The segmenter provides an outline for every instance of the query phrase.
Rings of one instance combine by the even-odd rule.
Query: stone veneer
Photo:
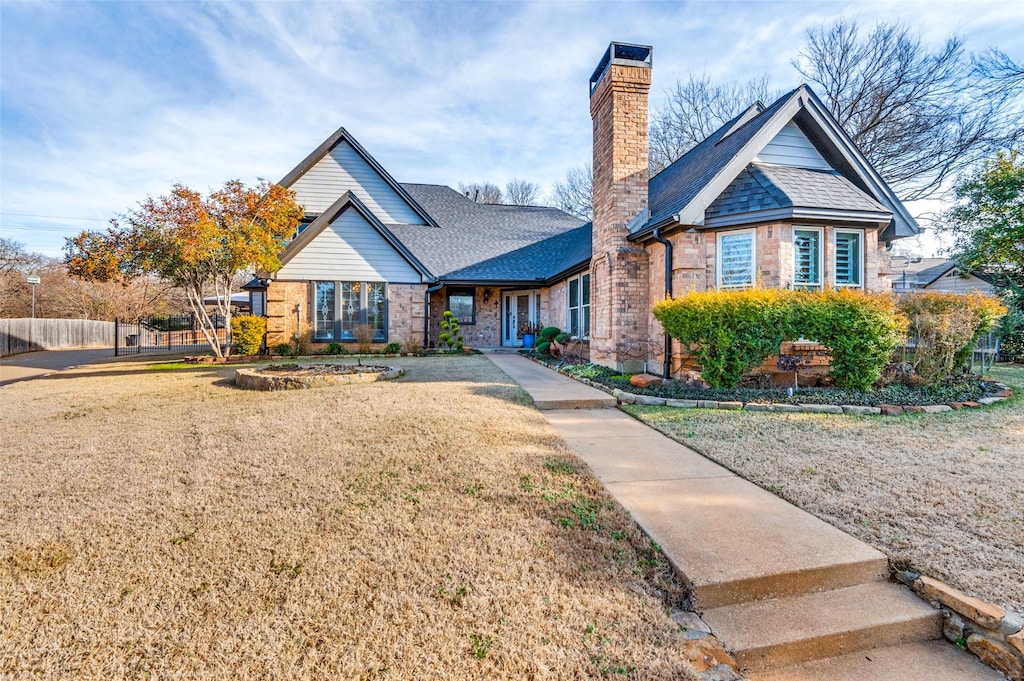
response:
[[[648,94],[651,82],[651,64],[637,61],[622,63],[612,60],[591,93],[590,107],[593,124],[593,218],[591,300],[591,351],[593,361],[610,366],[614,365],[633,342],[648,339],[650,298],[648,294],[648,254],[644,249],[629,242],[627,224],[647,206],[648,174]]]

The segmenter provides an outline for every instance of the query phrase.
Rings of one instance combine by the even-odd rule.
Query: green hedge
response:
[[[266,318],[252,315],[232,316],[231,323],[232,341],[236,353],[243,355],[256,355],[260,350],[266,330]]]

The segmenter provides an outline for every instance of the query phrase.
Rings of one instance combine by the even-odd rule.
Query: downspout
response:
[[[428,287],[425,291],[424,306],[425,304],[424,329],[423,349],[427,349],[429,345],[429,331],[430,309],[430,297],[431,293],[440,290],[444,285],[441,281],[433,286]]]
[[[654,228],[653,235],[654,240],[664,245],[665,249],[665,297],[670,300],[673,296],[672,276],[673,254],[673,247],[671,241],[661,236],[661,226]],[[672,338],[666,330],[664,337],[664,348],[665,358],[663,364],[663,376],[665,380],[671,379]]]

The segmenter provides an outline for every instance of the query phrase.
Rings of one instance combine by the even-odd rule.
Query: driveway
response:
[[[76,366],[114,358],[114,348],[95,348],[89,349],[56,350],[31,352],[0,358],[0,385],[36,378]]]

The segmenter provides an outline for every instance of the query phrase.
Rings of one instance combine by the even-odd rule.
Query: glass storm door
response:
[[[522,335],[519,330],[521,325],[525,322],[536,324],[538,315],[539,303],[539,292],[531,291],[516,291],[503,294],[502,317],[502,345],[508,347],[520,347],[522,343]]]

